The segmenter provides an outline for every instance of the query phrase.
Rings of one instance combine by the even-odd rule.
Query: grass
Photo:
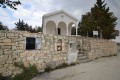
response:
[[[19,74],[15,75],[12,79],[13,80],[31,80],[35,75],[36,73],[37,75],[38,71],[36,65],[31,65],[30,63],[28,67],[23,66],[25,65],[21,63],[15,63],[14,65],[17,67],[21,68],[22,69],[24,70]]]

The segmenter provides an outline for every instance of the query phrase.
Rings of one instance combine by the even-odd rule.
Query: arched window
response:
[[[58,35],[66,35],[67,33],[66,25],[65,22],[59,22],[58,25],[58,32],[57,30],[58,34]],[[59,34],[59,33],[60,33],[61,34]]]
[[[46,32],[47,34],[51,34],[55,35],[56,33],[56,25],[54,21],[48,21],[46,24]]]
[[[76,30],[75,25],[72,21],[70,24],[69,22],[68,30],[68,34],[71,35],[76,35]]]

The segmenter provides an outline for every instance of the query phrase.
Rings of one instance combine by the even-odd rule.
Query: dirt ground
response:
[[[74,66],[62,69],[55,70],[49,73],[47,73],[41,74],[37,76],[34,78],[32,79],[35,80],[120,80],[120,55],[111,57],[106,57],[99,59],[98,59],[94,61],[92,61],[88,63],[84,63]]]

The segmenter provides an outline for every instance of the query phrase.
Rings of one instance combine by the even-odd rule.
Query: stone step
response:
[[[86,56],[86,54],[78,54],[78,57]]]
[[[78,52],[78,54],[83,54],[87,52],[85,51],[82,51]]]
[[[77,63],[79,64],[82,63],[87,63],[91,61],[89,58],[88,59],[80,60],[79,59]]]
[[[80,56],[82,57],[77,57],[78,60],[82,60],[87,59],[89,58],[86,56]]]
[[[78,54],[78,58],[77,56],[78,65],[79,63],[83,63],[90,62],[91,61],[86,54]]]

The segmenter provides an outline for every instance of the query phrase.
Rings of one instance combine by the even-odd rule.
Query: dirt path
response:
[[[70,67],[63,69],[56,70],[49,73],[47,73],[41,74],[37,76],[32,80],[120,80],[120,55],[116,56],[103,58],[87,63],[85,63]]]

